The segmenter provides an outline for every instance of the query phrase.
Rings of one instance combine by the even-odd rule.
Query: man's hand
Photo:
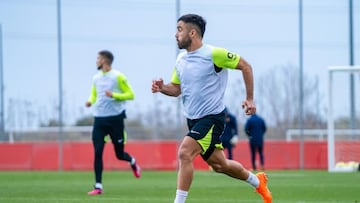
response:
[[[152,93],[154,93],[161,92],[162,88],[163,88],[164,82],[162,78],[161,78],[157,80],[152,80],[152,89],[151,87]]]
[[[86,107],[90,107],[92,105],[88,100],[85,104]]]
[[[106,96],[111,97],[112,97],[112,92],[108,90],[106,90],[105,93]]]
[[[244,110],[246,115],[251,115],[256,113],[256,108],[254,102],[251,100],[245,100],[244,102],[243,100],[242,107]]]

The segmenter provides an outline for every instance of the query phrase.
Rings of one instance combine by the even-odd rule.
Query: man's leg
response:
[[[255,145],[250,143],[251,157],[252,169],[255,170],[257,169],[256,164],[256,149]]]
[[[117,159],[124,161],[130,162],[129,163],[130,165],[134,175],[136,178],[140,178],[141,176],[141,169],[139,165],[137,163],[134,157],[133,157],[128,153],[124,151],[124,144],[122,143],[113,143],[115,152],[116,154]]]
[[[197,141],[192,138],[188,136],[185,136],[179,148],[178,155],[179,162],[179,166],[177,182],[177,190],[176,197],[174,201],[174,203],[184,203],[186,199],[187,194],[190,188],[192,182],[194,170],[193,167],[193,161],[196,156],[200,154],[202,150],[200,146],[197,142]]]
[[[103,139],[98,139],[100,140],[95,140],[93,141],[94,149],[94,163],[95,177],[96,183],[101,183],[102,181],[103,163],[103,157],[104,143]]]
[[[103,161],[103,156],[104,144],[104,137],[106,133],[105,129],[103,127],[103,120],[95,119],[94,125],[92,133],[92,139],[94,151],[94,163],[95,183],[94,190],[93,190],[87,193],[90,195],[94,195],[101,194],[103,189],[102,184]]]
[[[246,180],[249,176],[250,172],[245,169],[242,165],[242,164],[236,161],[227,159],[226,158],[223,151],[219,149],[215,149],[213,153],[211,155],[206,161],[214,170],[214,171],[219,173],[223,173],[231,177],[236,178],[242,180]]]
[[[129,162],[130,165],[135,177],[140,179],[141,174],[141,170],[139,166],[137,164],[134,157],[131,156],[131,155],[124,151],[125,141],[126,143],[126,138],[124,128],[124,119],[122,115],[121,115],[113,117],[111,125],[110,136],[111,137],[117,159]]]
[[[263,146],[261,145],[259,146],[258,147],[258,151],[260,158],[260,162],[262,170],[264,170],[264,159],[263,150]]]
[[[257,192],[261,195],[264,200],[264,203],[272,203],[272,198],[271,193],[267,187],[267,178],[266,174],[262,173],[254,174],[245,169],[242,164],[233,160],[229,160],[225,158],[223,151],[219,149],[215,149],[211,156],[207,159],[207,163],[213,168],[215,172],[223,173],[231,177],[246,181],[255,188]]]

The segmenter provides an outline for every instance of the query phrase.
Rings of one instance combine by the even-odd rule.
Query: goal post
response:
[[[341,160],[336,160],[336,149],[335,142],[336,144],[335,132],[334,111],[333,91],[334,87],[333,88],[334,78],[334,73],[343,72],[350,74],[351,73],[360,73],[360,65],[357,65],[353,66],[329,66],[328,69],[328,105],[327,126],[327,130],[328,136],[327,140],[328,154],[328,171],[330,172],[341,171],[336,166],[336,162],[340,161]]]

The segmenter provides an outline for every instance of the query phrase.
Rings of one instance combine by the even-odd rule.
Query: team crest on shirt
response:
[[[228,52],[227,55],[228,58],[234,60],[236,58],[236,54],[234,54],[230,52]]]

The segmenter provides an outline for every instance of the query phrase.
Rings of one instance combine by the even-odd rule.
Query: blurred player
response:
[[[233,149],[237,143],[238,141],[238,133],[237,120],[235,116],[226,108],[225,108],[224,114],[225,112],[225,128],[223,133],[220,138],[221,141],[224,148],[225,149],[227,149],[228,155],[228,159],[232,160],[233,158]]]
[[[87,107],[94,106],[94,122],[92,134],[92,139],[94,150],[94,162],[95,182],[94,189],[87,194],[94,195],[102,194],[103,190],[102,180],[103,164],[103,154],[105,142],[105,136],[109,135],[113,144],[117,159],[129,162],[135,177],[140,179],[141,173],[140,168],[137,164],[134,158],[124,151],[124,145],[126,141],[126,134],[124,128],[124,119],[126,118],[125,109],[125,101],[134,99],[134,94],[132,88],[128,83],[125,75],[111,67],[114,58],[111,52],[105,50],[98,53],[97,66],[99,71],[93,78],[93,82],[91,90],[91,94],[86,104]]]
[[[264,170],[264,155],[263,151],[264,147],[264,136],[267,129],[265,121],[263,118],[256,114],[251,115],[246,122],[244,129],[249,139],[249,143],[251,155],[251,161],[253,169],[253,170],[257,170],[256,161],[256,156],[257,152],[259,154],[261,171],[262,170]]]
[[[170,83],[165,84],[162,79],[152,80],[152,93],[160,92],[169,96],[176,96],[182,95],[183,105],[189,131],[182,141],[178,151],[179,166],[176,195],[174,203],[185,203],[193,178],[194,171],[193,162],[196,156],[201,155],[204,160],[218,173],[223,173],[231,177],[245,181],[252,185],[263,198],[265,203],[272,203],[272,196],[267,186],[267,177],[265,173],[254,174],[247,170],[238,162],[226,159],[220,139],[220,136],[224,129],[225,117],[223,99],[224,93],[226,88],[228,69],[236,69],[242,71],[246,89],[246,99],[242,104],[247,116],[255,113],[256,109],[253,100],[253,78],[252,69],[245,59],[234,53],[229,52],[225,49],[211,46],[203,43],[202,41],[205,30],[206,22],[202,17],[195,14],[189,14],[180,17],[177,22],[177,31],[175,36],[180,49],[186,49],[178,56]]]

